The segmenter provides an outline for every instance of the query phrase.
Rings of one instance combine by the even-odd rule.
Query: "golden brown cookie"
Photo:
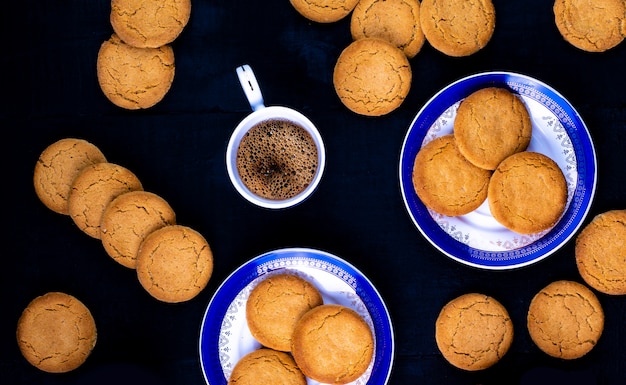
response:
[[[414,188],[418,196],[425,206],[443,215],[452,216],[464,215],[478,208],[487,199],[488,187],[492,172],[475,166],[462,156],[458,149],[453,135],[446,135],[433,140],[422,147],[415,158],[412,174],[412,180]]]
[[[489,368],[498,362],[508,351],[512,343],[514,331],[511,319],[506,309],[500,302],[489,296],[477,293],[470,293],[459,296],[447,303],[440,312],[436,321],[435,330],[436,343],[444,358],[454,366],[464,370],[473,371]]]
[[[235,366],[228,380],[228,385],[273,385],[277,384],[290,385],[307,385],[306,378],[297,366],[291,356],[287,353],[266,348],[261,348],[247,354],[240,359]]]
[[[316,381],[332,384],[345,384],[353,381],[360,377],[367,369],[372,359],[374,350],[374,340],[372,332],[366,321],[355,311],[345,306],[334,304],[325,304],[313,308],[303,315],[296,324],[292,340],[292,347],[291,351],[295,361],[305,375]]]
[[[530,336],[539,349],[551,356],[564,359],[576,359],[588,353],[597,343],[603,331],[604,325],[604,312],[598,299],[590,289],[578,282],[562,280],[551,283],[534,296],[530,304],[527,317],[527,325]]]
[[[611,210],[597,215],[577,236],[575,244],[575,254],[578,270],[586,283],[595,289],[603,293],[613,295],[626,295],[626,210]]]
[[[105,96],[114,104],[123,108],[132,110],[149,108],[161,101],[170,89],[174,78],[175,70],[174,52],[170,45],[166,45],[155,48],[136,48],[125,43],[114,33],[110,39],[104,42],[100,47],[97,58],[97,75],[100,86]]]
[[[459,57],[473,54],[486,46],[493,34],[495,27],[495,10],[492,0],[449,0],[445,1],[431,0],[422,0],[420,10],[420,23],[427,41],[437,50],[449,56]]]
[[[157,48],[172,42],[179,36],[190,19],[191,9],[191,0],[111,0],[110,22],[115,32],[126,44],[140,48]]]
[[[411,87],[412,75],[410,64],[406,56],[401,50],[385,40],[374,38],[364,38],[353,42],[343,50],[338,59],[334,68],[333,81],[336,92],[343,104],[352,111],[361,115],[376,116],[387,114],[399,107],[405,99]]]
[[[119,165],[108,162],[103,162],[87,166],[77,175],[72,184],[68,200],[69,215],[77,226],[84,232],[93,238],[100,239],[100,226],[103,214],[108,204],[116,197],[124,193],[132,191],[143,190],[141,182],[131,171]]]
[[[97,163],[106,162],[106,158],[99,148],[86,140],[75,138],[66,138],[57,141],[48,146],[40,155],[35,166],[33,179],[35,192],[43,204],[54,212],[65,215],[69,215],[68,198],[73,180],[84,167]]]
[[[318,289],[305,279],[289,273],[284,273],[270,276],[258,283],[250,293],[246,306],[246,317],[248,326],[253,337],[264,346],[277,350],[286,352],[290,352],[293,332],[296,323],[305,312],[323,303],[322,297]]]
[[[100,225],[100,238],[107,253],[116,261],[126,267],[134,269],[136,265],[137,252],[140,244],[148,234],[162,227],[176,223],[176,216],[174,211],[168,203],[161,197],[153,193],[145,191],[132,191],[119,195],[108,204],[103,213]]]
[[[176,225],[169,225],[156,230],[146,236],[139,248],[137,259],[136,269],[140,283],[149,294],[160,301],[172,303],[182,302],[190,300],[200,293],[207,285],[213,270],[213,253],[205,238],[198,232],[186,226]]]
[[[626,3],[622,0],[555,0],[553,8],[555,23],[559,32],[566,41],[579,49],[590,52],[603,52],[616,46],[623,41],[626,34]]]
[[[555,225],[565,210],[568,194],[566,181],[562,171],[554,161],[546,155],[537,152],[523,151],[510,156],[503,161],[494,172],[489,183],[488,192],[489,207],[494,218],[502,225],[515,232],[523,234],[530,234],[540,232],[548,229]]]
[[[348,15],[355,7],[359,0],[290,0],[290,2],[297,12],[306,18],[313,21],[321,23],[329,23],[339,21]]]
[[[425,38],[420,25],[420,4],[418,0],[360,0],[352,12],[350,28],[353,40],[369,37],[380,38],[389,42],[402,50],[409,59],[415,57],[424,44]]]
[[[506,158],[515,153],[526,150],[530,142],[532,134],[532,125],[529,113],[521,99],[511,92],[503,88],[495,87],[488,87],[477,90],[461,101],[454,122],[454,134],[458,148],[462,155],[475,165],[484,169],[493,170]]]
[[[18,345],[22,354],[30,364],[45,372],[60,373],[72,371],[82,365],[91,353],[96,344],[97,336],[95,321],[89,309],[78,299],[68,294],[59,292],[49,292],[32,300],[24,310],[18,321],[16,336]]]

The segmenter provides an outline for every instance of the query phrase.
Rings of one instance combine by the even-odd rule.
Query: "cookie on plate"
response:
[[[292,357],[287,353],[266,348],[262,348],[251,352],[242,357],[236,364],[228,380],[228,385],[272,385],[276,384],[293,385],[307,385],[306,378],[297,366]]]
[[[550,356],[565,359],[574,359],[579,358],[591,351],[600,338],[604,328],[604,312],[596,295],[587,287],[577,282],[564,280],[559,280],[548,285],[537,293],[531,301],[527,316],[527,326],[531,338],[538,348]]]
[[[427,41],[437,50],[449,56],[457,57],[468,56],[475,53],[486,46],[493,34],[495,27],[495,10],[492,0],[469,1],[465,0],[449,0],[445,1],[429,0],[422,0],[420,10],[420,23]]]
[[[290,2],[297,12],[308,19],[320,23],[329,23],[339,21],[348,15],[355,7],[359,0],[290,0]]]
[[[424,45],[425,38],[420,25],[420,4],[418,0],[360,0],[354,9],[351,18],[350,30],[354,40],[369,37],[379,38],[388,41],[403,51],[408,58],[414,58]]]
[[[488,196],[489,207],[494,218],[501,224],[512,231],[522,234],[529,234],[541,232],[554,226],[562,215],[566,207],[568,193],[566,181],[562,171],[553,159],[543,154],[529,151],[524,151],[512,155],[503,160],[493,174],[489,183]]]
[[[454,136],[450,134],[434,139],[422,147],[415,158],[412,174],[412,182],[416,193],[425,206],[441,214],[449,216],[457,216],[466,214],[476,209],[484,202],[487,197],[491,171],[480,168],[474,165],[461,155],[456,144]]]
[[[475,165],[484,169],[493,170],[506,158],[512,154],[526,150],[530,142],[532,134],[532,125],[529,112],[520,98],[506,89],[498,87],[488,87],[477,90],[462,100],[458,108],[454,122],[454,134],[458,148],[462,155]]]
[[[470,371],[475,371],[488,368],[500,361],[510,348],[513,338],[514,331],[512,322],[507,310],[501,303],[489,296],[478,293],[469,293],[460,296],[447,303],[442,309],[436,320],[435,331],[436,342],[439,349],[446,360],[456,367]]]
[[[407,96],[411,86],[412,76],[411,68],[407,57],[399,48],[384,40],[377,38],[363,38],[353,42],[342,51],[335,65],[333,75],[333,82],[335,90],[341,101],[347,108],[356,113],[369,116],[379,116],[387,114],[399,107]]]
[[[100,238],[108,255],[123,266],[134,269],[136,265],[137,252],[142,241],[150,233],[162,227],[176,223],[176,216],[174,211],[168,203],[161,197],[151,192],[141,190],[128,192],[120,195],[115,198],[108,204],[103,213],[100,225]]]
[[[578,271],[586,283],[593,288],[603,293],[611,295],[626,295],[626,210],[611,210],[595,216],[592,220],[577,236],[575,244],[575,254]]]
[[[139,48],[131,46],[122,41],[117,35],[113,34],[110,39],[102,43],[97,56],[97,76],[100,87],[104,94],[111,102],[119,107],[131,110],[145,109],[153,106],[162,100],[170,89],[175,75],[175,61],[173,49],[169,44],[155,48]]]
[[[93,238],[100,239],[100,226],[103,213],[110,202],[116,197],[124,193],[132,191],[143,190],[142,184],[134,173],[122,166],[108,162],[101,162],[86,167],[74,178],[68,200],[69,215],[77,226],[81,230]]]
[[[111,0],[110,22],[115,32],[126,44],[140,48],[157,48],[173,42],[180,34],[188,23],[191,12],[191,0]]]
[[[63,138],[49,145],[40,155],[34,169],[33,183],[36,194],[43,204],[52,211],[69,216],[68,199],[73,180],[84,167],[97,163],[106,162],[105,156],[97,146],[83,139],[73,138]]]
[[[307,377],[319,382],[333,384],[346,384],[359,378],[367,369],[373,357],[374,351],[374,339],[372,331],[367,323],[360,315],[350,308],[336,304],[325,304],[313,308],[304,314],[296,324],[293,335],[291,352],[297,365]]]
[[[626,3],[622,0],[555,0],[553,7],[555,22],[558,30],[566,42],[580,49],[589,52],[604,52],[620,44],[626,35]]]
[[[178,225],[169,225],[156,230],[145,237],[138,250],[136,268],[139,282],[146,291],[155,298],[163,302],[176,303],[190,300],[199,294],[207,285],[213,270],[213,253],[206,239],[198,232],[186,226]]]
[[[24,310],[18,321],[16,336],[19,349],[28,362],[42,371],[53,373],[62,373],[71,371],[82,365],[90,355],[96,343],[97,333],[95,321],[90,311],[83,303],[73,296],[62,292],[49,292],[32,300]]]

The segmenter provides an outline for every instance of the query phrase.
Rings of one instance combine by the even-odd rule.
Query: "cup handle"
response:
[[[256,78],[250,66],[246,64],[236,68],[236,72],[238,76],[241,86],[244,92],[253,111],[256,111],[260,109],[265,107],[263,97],[259,86]]]

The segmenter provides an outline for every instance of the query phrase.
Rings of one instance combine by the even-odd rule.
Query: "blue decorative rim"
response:
[[[402,196],[409,214],[420,232],[438,249],[452,259],[471,266],[487,269],[507,269],[520,267],[534,263],[552,254],[562,246],[576,233],[589,211],[595,192],[597,181],[597,164],[595,150],[589,133],[585,124],[577,112],[564,97],[546,84],[527,76],[509,72],[487,72],[468,76],[451,84],[440,91],[428,101],[418,113],[411,124],[403,143],[400,157],[399,174]],[[577,171],[578,175],[572,201],[560,221],[545,236],[526,246],[517,249],[497,252],[477,249],[451,238],[432,218],[424,205],[415,193],[412,183],[412,171],[414,160],[429,129],[447,108],[481,88],[494,86],[506,88],[513,92],[535,100],[551,111],[564,127],[571,140],[576,157]]]
[[[200,333],[199,350],[201,364],[206,383],[212,385],[223,385],[228,384],[221,366],[218,352],[220,328],[228,308],[240,291],[256,278],[269,272],[291,266],[294,261],[300,262],[305,261],[306,267],[320,269],[341,279],[351,287],[364,303],[371,317],[374,327],[376,347],[374,366],[367,384],[386,384],[391,372],[394,354],[394,341],[393,330],[389,313],[379,293],[368,279],[351,264],[331,254],[318,250],[303,248],[287,248],[273,251],[263,254],[247,262],[232,273],[220,286],[209,303],[202,321]]]

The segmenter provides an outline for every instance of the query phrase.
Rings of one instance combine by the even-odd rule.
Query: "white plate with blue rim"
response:
[[[483,269],[500,270],[518,268],[535,263],[554,253],[571,239],[582,224],[590,209],[595,193],[597,182],[597,161],[592,139],[584,122],[572,105],[559,93],[551,87],[540,81],[525,75],[508,72],[485,72],[463,78],[445,87],[431,98],[417,114],[409,127],[402,146],[399,165],[399,174],[402,196],[410,217],[420,232],[431,244],[445,255],[461,263]],[[497,222],[491,215],[487,200],[475,211],[462,216],[452,217],[441,215],[426,207],[416,195],[412,182],[412,173],[415,158],[421,147],[435,138],[452,133],[456,112],[461,101],[472,93],[484,87],[501,87],[513,92],[523,101],[530,114],[532,122],[532,137],[527,150],[543,153],[551,158],[559,165],[567,181],[568,197],[565,211],[554,227],[536,234],[522,235],[509,230]]]
[[[391,320],[386,306],[377,290],[363,274],[347,261],[326,252],[307,248],[286,248],[265,253],[245,263],[228,276],[217,290],[207,307],[201,325],[199,347],[200,362],[205,380],[209,385],[225,385],[239,359],[262,346],[253,338],[248,328],[245,314],[246,302],[251,290],[262,280],[271,275],[287,272],[298,275],[306,279],[318,288],[325,303],[334,303],[350,307],[363,317],[373,332],[375,344],[373,359],[363,375],[350,384],[357,385],[382,385],[387,383],[391,372],[394,355],[394,338]],[[307,378],[308,385],[320,384],[314,380]]]

